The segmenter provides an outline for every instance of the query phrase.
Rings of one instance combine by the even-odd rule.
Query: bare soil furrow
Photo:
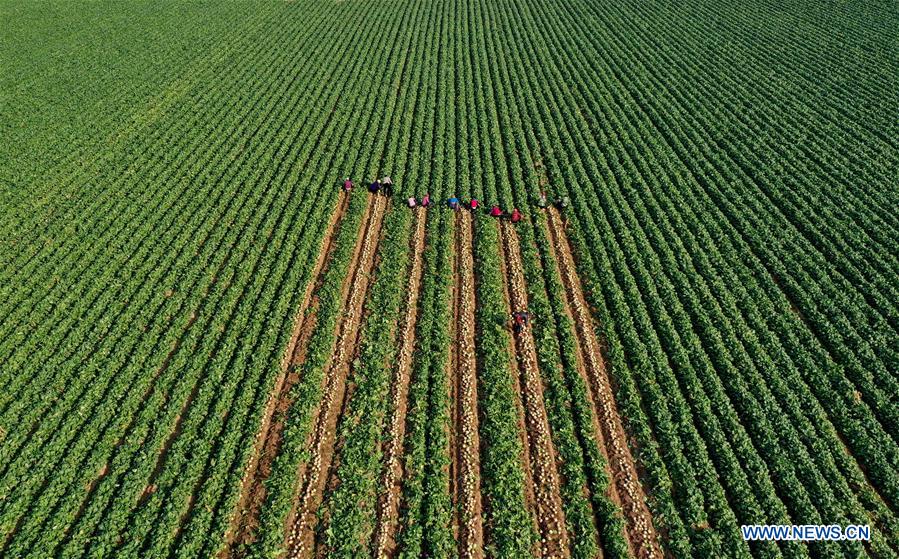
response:
[[[451,374],[453,416],[451,485],[454,504],[454,529],[459,547],[459,556],[467,558],[483,558],[483,539],[482,506],[480,487],[480,446],[478,420],[477,369],[475,345],[475,316],[476,294],[474,283],[474,263],[472,249],[472,232],[471,215],[466,212],[458,212],[455,223],[455,248],[453,258],[453,294],[454,320],[452,325]]]
[[[553,208],[548,213],[548,222],[554,255],[559,267],[566,294],[567,306],[574,320],[579,353],[585,369],[595,412],[602,430],[601,441],[618,498],[626,517],[629,544],[636,557],[644,558],[662,558],[658,539],[646,501],[646,496],[638,477],[636,464],[628,446],[623,424],[617,408],[592,319],[574,263],[572,252],[559,216]]]
[[[527,435],[533,476],[536,510],[541,539],[541,556],[546,557],[568,557],[570,553],[562,503],[556,459],[543,397],[543,389],[538,366],[537,355],[531,330],[530,325],[515,334],[516,355],[520,374]],[[517,235],[512,224],[507,221],[500,224],[510,307],[513,311],[527,310],[528,303]]]
[[[591,408],[590,416],[593,434],[596,439],[599,450],[605,462],[605,471],[610,481],[606,493],[613,503],[623,510],[623,504],[616,484],[614,480],[614,473],[611,468],[604,431],[600,423],[597,401],[589,375],[587,371],[586,358],[577,333],[575,333],[575,354],[577,371],[582,380]],[[559,257],[555,245],[551,241],[550,248],[552,259],[555,264],[555,269],[559,277],[563,278],[563,273],[559,264]],[[569,300],[566,286],[566,292],[563,300],[566,314],[576,329],[577,325]],[[629,556],[636,557],[637,553],[632,542],[625,531],[624,535],[629,549]]]
[[[373,215],[371,199],[363,211],[352,254],[347,270],[347,274],[342,283],[340,298],[341,304],[340,313],[345,312],[348,299],[350,295],[354,279],[359,272],[358,265],[363,246],[364,234],[368,231]],[[287,542],[291,529],[295,524],[300,502],[299,497],[304,487],[302,484],[306,478],[307,461],[300,460],[297,469],[295,494],[293,500],[292,507],[287,516],[284,523],[285,537],[285,547],[290,550],[287,546]],[[323,408],[320,402],[316,407],[310,420],[312,425],[317,425]],[[303,448],[310,448],[313,444],[315,433],[312,429]],[[337,320],[334,330],[335,346],[343,321]],[[321,383],[322,394],[328,384],[328,376],[324,374]]]
[[[311,458],[301,467],[300,484],[301,492],[293,515],[287,540],[290,557],[310,557],[314,551],[314,532],[316,525],[316,513],[320,504],[331,467],[336,439],[336,425],[344,400],[344,394],[352,358],[356,354],[359,340],[359,331],[363,315],[363,305],[373,276],[372,272],[376,250],[380,239],[382,222],[387,203],[386,198],[373,195],[369,208],[370,213],[367,225],[357,244],[358,250],[350,267],[353,272],[348,294],[344,299],[342,317],[338,330],[336,345],[325,376],[325,386],[309,448]]]
[[[247,543],[252,539],[254,530],[258,524],[258,515],[265,498],[264,482],[270,473],[272,463],[279,450],[285,415],[290,406],[289,394],[292,388],[300,379],[295,371],[303,361],[305,348],[315,323],[316,291],[320,286],[332,254],[337,230],[349,205],[349,196],[343,195],[335,212],[330,217],[314,267],[293,325],[292,335],[283,356],[279,375],[268,398],[254,444],[254,449],[243,476],[238,500],[232,516],[229,528],[225,535],[226,541],[224,556],[232,555],[232,545]]]
[[[415,330],[418,314],[418,303],[422,272],[422,257],[425,241],[426,212],[423,208],[415,209],[415,227],[410,246],[412,253],[405,305],[405,310],[401,325],[396,370],[392,383],[390,408],[392,412],[389,422],[388,443],[385,449],[385,467],[383,479],[383,492],[379,500],[378,521],[375,533],[375,556],[379,558],[391,557],[395,555],[395,534],[397,525],[403,475],[402,464],[403,441],[405,435],[407,400],[413,353],[415,346]]]
[[[523,399],[518,397],[512,403],[516,409],[516,414],[518,418],[516,429],[520,436],[522,446],[521,465],[524,476],[524,494],[526,508],[531,517],[534,532],[538,534],[540,530],[537,517],[534,476],[532,470],[531,451],[529,443]],[[514,393],[519,395],[523,393],[520,375],[515,373],[518,369],[516,362],[511,373]],[[504,246],[501,239],[500,246],[500,260],[501,274],[504,279],[508,277]],[[504,299],[507,303],[511,300],[508,282],[504,280],[503,287]],[[516,354],[515,341],[511,339],[509,349],[512,354]],[[540,550],[534,548],[535,554]]]

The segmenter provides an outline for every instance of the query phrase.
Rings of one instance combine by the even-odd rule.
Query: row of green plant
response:
[[[801,302],[799,309],[805,317],[805,308],[814,308],[815,304],[806,294],[802,293],[806,286],[814,286],[827,283],[827,279],[820,276],[813,278],[808,278],[804,281],[798,282],[790,277],[797,274],[796,270],[803,270],[800,262],[793,268],[788,270],[782,263],[783,257],[774,257],[768,244],[758,244],[759,235],[749,235],[747,239],[748,245],[747,250],[749,254],[755,252],[761,255],[761,260],[753,263],[754,266],[764,265],[769,267],[768,271],[776,277],[784,279],[792,285],[786,289],[789,294],[794,287],[800,290],[796,295]],[[854,357],[845,362],[851,366],[847,366],[850,380],[855,381],[861,390],[862,395],[871,394],[871,399],[877,403],[875,409],[879,408],[881,416],[885,426],[892,425],[892,408],[878,393],[880,389],[871,384],[870,376],[858,368],[857,362],[853,366]],[[719,184],[716,180],[725,170],[719,170],[712,166],[709,170],[700,171],[700,176],[706,176],[710,179],[702,183],[709,186],[709,194],[719,200],[726,217],[743,226],[747,230],[752,230],[753,226],[745,221],[745,216],[750,214],[744,209],[736,209],[722,193],[712,185]],[[738,199],[744,203],[746,207],[751,207],[757,210],[760,215],[766,215],[758,204],[741,193]],[[889,439],[883,438],[881,450],[886,453],[895,456],[895,445]],[[801,355],[814,348],[819,343],[812,343],[794,349],[794,353]],[[883,428],[874,424],[870,430],[871,435],[876,436],[883,432]],[[884,376],[879,376],[878,381],[885,386],[890,386],[890,380]],[[851,406],[863,411],[867,406],[860,402],[855,402]],[[884,370],[873,362],[869,361],[873,371]],[[845,357],[849,354],[844,350],[835,355],[835,358]],[[883,461],[872,471],[876,473],[882,471]],[[793,322],[803,327],[801,319]],[[710,123],[703,123],[703,126],[714,126]],[[673,133],[667,128],[662,128],[668,133]],[[772,221],[772,231],[777,228]],[[868,449],[864,449],[864,454],[869,454]],[[798,332],[803,332],[805,328],[799,328]],[[809,369],[809,373],[814,372],[813,368]]]
[[[638,230],[639,225],[621,223],[621,224],[610,226],[610,230],[616,231],[629,230]],[[620,200],[610,204],[603,204],[602,207],[626,207],[629,202],[625,200]],[[647,153],[647,151],[645,150],[641,152],[630,152],[629,155],[636,161],[645,157],[645,156],[638,157],[635,153]],[[638,190],[630,192],[631,199],[638,194],[646,191],[644,186],[644,190]],[[803,480],[803,483],[809,483],[813,487],[816,482],[813,481],[814,477],[807,480]],[[661,299],[663,300],[671,300],[672,296],[677,297],[672,294],[666,297],[662,294]],[[645,170],[641,173],[647,177],[653,171]],[[698,313],[693,318],[696,320],[700,320],[700,324],[702,324],[701,317]],[[636,136],[637,138],[642,137],[646,137],[647,135],[645,130],[643,130],[641,135]],[[621,126],[620,123],[615,123],[613,129],[617,129]],[[588,157],[587,153],[589,153],[591,157],[593,152],[588,152],[583,154],[583,157],[587,158]],[[639,91],[648,91],[647,87],[640,87]],[[610,183],[614,184],[615,176],[613,175],[610,179]],[[690,328],[689,324],[684,323],[681,328]],[[822,494],[821,499],[825,499],[825,504],[827,497]],[[593,129],[594,134],[599,133],[599,130]],[[820,459],[826,461],[828,457],[825,456]],[[706,154],[705,159],[709,158],[711,154]],[[565,80],[569,83],[573,83],[573,80]],[[646,223],[646,219],[640,221],[640,223]],[[654,246],[659,246],[659,243],[653,243]],[[713,335],[710,330],[707,335]],[[631,141],[633,141],[635,137],[631,137]],[[648,153],[652,153],[652,147]],[[703,309],[703,312],[707,312],[707,309]],[[685,285],[684,290],[688,289]],[[601,105],[592,105],[596,107]],[[592,92],[596,89],[588,91]],[[627,113],[619,113],[623,115]],[[690,289],[694,289],[691,285]],[[788,427],[786,431],[790,431]],[[652,298],[656,297],[654,294]],[[735,387],[733,391],[737,390]],[[610,141],[608,138],[606,141]],[[747,335],[744,331],[744,335]],[[646,102],[648,105],[648,100]],[[719,365],[720,367],[724,365]]]
[[[523,425],[519,425],[520,396],[514,391],[510,332],[501,269],[499,231],[492,218],[477,214],[473,220],[473,248],[477,307],[476,320],[479,420],[481,446],[480,465],[484,536],[487,556],[530,557],[537,544],[533,512],[525,505],[524,442]],[[457,169],[460,186],[488,204],[497,202],[498,169],[501,164],[496,125],[488,111],[490,100],[483,93],[486,76],[483,72],[483,35],[476,32],[480,25],[474,12],[476,5],[469,5],[460,30],[463,72],[457,81],[464,92],[464,113],[460,104],[459,122],[465,123],[457,128],[457,144],[460,148]]]
[[[564,290],[554,269],[546,235],[545,224],[538,213],[532,213],[527,226],[517,228],[528,291],[528,310],[535,316],[533,331],[553,439],[561,464],[563,506],[573,557],[593,557],[598,553],[596,536],[600,534],[605,556],[624,557],[628,553],[623,534],[624,525],[620,510],[608,499],[609,479],[605,472],[606,464],[599,451],[593,430],[592,412],[583,380],[577,370],[573,324],[564,311]],[[514,59],[509,51],[488,36],[488,48],[498,62],[487,69],[496,88],[490,95],[497,100],[495,117],[507,133],[501,137],[506,180],[500,182],[498,196],[508,205],[520,207],[532,206],[540,187],[534,160],[529,154],[540,152],[532,136],[528,139],[517,104],[510,100],[512,90],[521,86],[508,72],[506,61]],[[503,14],[494,9],[488,17],[502,19]]]
[[[68,475],[80,476],[84,482],[76,485],[83,488],[97,476],[104,464],[109,464],[108,459],[104,460],[103,455],[119,449],[127,450],[132,447],[121,447],[124,442],[123,436],[112,431],[101,429],[99,424],[95,429],[89,429],[82,431],[76,427],[57,427],[54,431],[58,437],[50,441],[50,448],[56,453],[68,452],[64,454],[56,454],[61,458],[73,462],[76,467],[68,466],[64,471],[66,475],[61,475],[60,469],[47,453],[39,450],[40,466],[52,468],[53,476],[52,485],[43,486],[43,500],[33,507],[45,511],[53,510],[53,503],[58,501],[69,482]],[[136,411],[138,407],[144,406],[141,413],[150,412],[146,417],[155,417],[153,405],[157,406],[166,404],[166,393],[162,389],[152,393],[150,388],[139,390],[130,376],[121,374],[112,376],[115,384],[109,387],[102,382],[98,382],[98,372],[101,376],[106,371],[93,369],[82,372],[83,378],[93,381],[84,383],[91,389],[91,394],[97,398],[98,405],[102,405],[106,411],[98,414],[96,409],[93,413],[62,413],[53,417],[70,422],[83,422],[99,418],[112,422],[114,417],[119,428],[134,424],[123,411],[117,398],[125,398],[125,396],[115,396],[107,391],[111,388],[119,390],[134,389],[122,403]],[[198,267],[193,275],[197,283],[202,277],[208,286],[203,288],[200,282],[193,296],[200,301],[206,300],[212,286],[229,285],[227,273],[224,277],[216,277],[216,268],[222,268],[223,264],[217,264],[207,267]],[[197,261],[198,252],[202,249],[211,251],[207,255],[229,257],[231,252],[220,250],[220,237],[213,242],[207,242],[208,233],[197,238],[194,251],[189,243],[180,253],[182,265],[186,268],[191,259]],[[129,374],[142,373],[144,363],[130,361],[127,353],[112,355],[120,364],[129,366]],[[253,207],[235,203],[235,210],[240,209],[242,213],[232,214],[232,220],[242,215],[245,219],[258,218],[259,214],[255,214],[249,209]],[[173,317],[166,321],[167,328],[172,329],[170,346],[182,333],[185,327],[170,328]],[[240,229],[221,229],[215,232],[220,235],[227,233],[232,235],[231,245],[239,238]],[[85,452],[91,452],[89,459],[94,466],[78,466],[76,459],[82,459]],[[70,499],[64,503],[68,511],[74,513],[78,505],[78,499]],[[256,193],[268,195],[268,203],[273,204],[275,189],[260,190]],[[169,366],[159,367],[161,372],[183,373],[183,370]],[[83,410],[88,410],[91,401],[82,397],[77,400]],[[187,313],[182,311],[185,323],[190,324],[196,320]],[[36,483],[43,479],[39,476],[24,476],[28,481]],[[47,537],[48,533],[37,528],[38,523],[34,522],[36,531],[32,533]],[[145,374],[143,380],[152,386],[155,378]],[[220,222],[214,220],[202,222],[204,226],[210,227]],[[54,531],[52,537],[63,538],[63,531]],[[103,435],[102,446],[96,446],[94,440]],[[249,247],[253,238],[248,238],[243,242],[243,247]],[[58,441],[61,436],[69,437],[69,444]],[[25,531],[33,522],[20,525],[24,535]],[[79,393],[74,391],[64,393],[67,397],[73,395],[77,397]],[[32,520],[39,521],[43,518],[36,514]],[[237,202],[245,202],[246,198],[236,197]],[[104,329],[111,325],[98,321]],[[169,406],[172,413],[177,410],[177,406]],[[110,367],[112,372],[116,372],[113,361]],[[202,308],[195,308],[194,313],[202,312]],[[165,300],[165,294],[157,294],[161,299]],[[136,336],[132,331],[130,338],[134,340]],[[30,442],[43,442],[39,438]],[[102,355],[109,355],[108,348]],[[185,283],[184,287],[189,287],[191,283]],[[159,428],[164,429],[164,425],[160,423]],[[166,358],[165,363],[169,362],[171,358]],[[132,308],[140,309],[143,307],[137,306]],[[210,302],[215,305],[215,298]],[[181,287],[177,285],[175,292]],[[174,293],[170,299],[175,299]],[[72,446],[76,441],[78,446]],[[22,497],[27,496],[23,491]],[[187,345],[182,343],[178,347]],[[222,262],[228,262],[228,258]],[[223,165],[222,169],[228,168]],[[228,214],[223,215],[226,219]]]
[[[409,265],[410,214],[406,212],[391,212],[386,219],[376,279],[366,303],[367,313],[362,330],[362,345],[352,367],[350,380],[354,387],[345,411],[339,421],[338,438],[339,464],[336,471],[337,489],[327,497],[323,506],[329,513],[326,526],[321,527],[329,555],[348,557],[364,555],[373,532],[376,518],[378,489],[381,472],[379,466],[383,453],[380,439],[385,428],[392,373],[396,369],[397,335]]]
[[[403,467],[404,474],[399,523],[396,539],[400,556],[407,557],[435,556],[453,556],[452,519],[448,476],[450,411],[448,376],[450,342],[449,326],[453,316],[448,313],[450,300],[452,239],[452,215],[445,212],[429,215],[428,236],[420,295],[420,314],[416,330],[416,351],[411,375],[407,406]]]
[[[391,384],[395,374],[401,316],[409,311],[404,307],[408,277],[412,260],[412,213],[398,209],[388,214],[376,282],[366,305],[369,313],[362,331],[362,344],[356,367],[351,372],[356,388],[347,406],[347,412],[340,420],[339,438],[343,441],[339,450],[338,488],[325,499],[322,509],[328,524],[320,529],[326,549],[332,555],[353,557],[368,554],[378,517],[379,498],[387,488],[381,487],[386,430],[390,401]],[[419,99],[417,88],[410,86],[410,94],[392,98],[390,130],[400,130],[375,151],[375,155],[381,154],[372,169],[398,169],[392,176],[397,182],[397,197],[401,199],[408,189],[408,184],[415,184],[421,172],[420,166],[408,164],[417,152],[413,140],[420,132],[421,111],[416,110]],[[404,81],[413,76],[419,84],[424,74],[422,67],[416,63],[422,55],[421,28],[407,31],[411,49],[403,55],[406,61],[396,79]],[[422,15],[417,10],[404,14],[411,22]],[[412,311],[418,313],[421,299],[420,295]]]
[[[266,484],[269,494],[260,516],[262,522],[258,531],[259,539],[249,550],[251,556],[265,556],[279,550],[285,538],[284,523],[296,497],[296,471],[300,460],[305,460],[304,449],[312,414],[320,399],[322,375],[333,345],[335,327],[340,307],[338,281],[344,277],[348,261],[340,262],[341,253],[335,251],[335,258],[325,277],[325,285],[331,285],[335,291],[328,304],[320,298],[316,328],[309,343],[305,361],[299,372],[301,381],[295,388],[292,398],[293,404],[287,416],[282,447],[273,465],[272,473]],[[364,96],[366,103],[358,105],[348,122],[381,116],[387,111],[387,117],[379,123],[371,122],[376,132],[373,136],[365,125],[354,130],[368,135],[367,148],[362,139],[341,143],[348,154],[348,160],[358,162],[351,167],[363,169],[363,176],[375,175],[385,162],[385,146],[390,138],[388,132],[392,114],[405,118],[406,114],[400,111],[395,99],[386,99],[373,89]],[[390,42],[390,52],[401,59],[408,55],[402,44]],[[383,57],[382,63],[398,70],[402,65],[391,63],[390,57]],[[403,29],[398,21],[391,29],[398,36]],[[364,63],[365,57],[357,54],[356,64]],[[338,160],[331,159],[330,164],[342,167]],[[393,174],[397,181],[402,181],[401,175]]]

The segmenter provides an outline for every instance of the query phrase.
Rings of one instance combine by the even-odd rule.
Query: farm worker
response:
[[[409,208],[413,208],[416,207],[417,203],[415,198],[414,197],[410,197],[407,201]]]
[[[426,193],[424,197],[422,199],[421,204],[424,208],[430,206],[430,198],[429,193]]]
[[[568,207],[570,203],[568,196],[559,196],[561,197],[557,198],[556,205],[560,210]]]
[[[539,208],[544,209],[546,209],[548,205],[546,196],[545,192],[541,191],[538,200],[537,204]]]
[[[470,209],[473,211],[477,209],[478,207],[478,203],[477,199],[472,198],[470,202]]]
[[[529,316],[527,311],[517,311],[512,313],[513,321],[513,327],[515,332],[520,333],[524,329],[528,322]]]
[[[383,194],[388,197],[392,196],[393,192],[393,181],[389,176],[385,176],[381,181],[382,186]]]
[[[349,177],[346,177],[343,183],[343,188],[345,192],[349,193],[353,187],[353,184]]]
[[[517,208],[514,208],[511,214],[511,222],[516,223],[520,221],[522,217],[521,214]]]
[[[377,179],[371,183],[369,187],[369,191],[373,194],[377,194],[381,187],[381,182]]]
[[[448,204],[450,208],[454,210],[458,210],[460,206],[460,202],[458,198],[454,196],[448,200]]]
[[[490,214],[490,216],[499,218],[502,214],[502,212],[498,206],[494,205],[491,209]]]

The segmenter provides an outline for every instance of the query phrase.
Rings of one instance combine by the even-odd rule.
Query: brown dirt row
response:
[[[530,514],[534,531],[539,533],[539,527],[536,514],[536,503],[534,489],[535,484],[531,466],[530,449],[528,442],[528,438],[524,407],[522,398],[516,398],[512,404],[516,408],[517,423],[516,428],[522,444],[521,464],[525,482],[524,493],[526,508]],[[523,394],[520,376],[513,372],[518,370],[517,365],[513,363],[512,383],[515,394]],[[507,278],[505,255],[505,250],[501,241],[500,246],[500,265],[502,277]],[[504,300],[508,303],[510,298],[508,281],[504,281],[503,286]],[[512,355],[516,355],[515,340],[510,338],[509,349]],[[536,557],[539,550],[535,548],[534,552]]]
[[[364,210],[357,233],[353,250],[346,276],[341,285],[341,312],[345,312],[346,305],[350,294],[352,281],[358,268],[359,259],[362,251],[364,234],[368,229],[373,215],[372,207],[374,202],[370,199]],[[307,461],[300,461],[297,471],[292,506],[284,522],[285,540],[286,547],[291,528],[296,524],[296,515],[299,508],[299,496],[303,489],[301,483],[306,477]],[[321,411],[321,402],[319,402],[311,419],[312,425],[317,425]],[[313,430],[308,434],[304,449],[312,446],[314,439],[315,431]],[[334,328],[335,345],[341,327],[342,321],[338,319]],[[322,392],[327,388],[327,375],[323,377],[321,387]]]
[[[585,356],[576,333],[575,338],[575,354],[577,371],[584,384],[588,399],[591,405],[591,421],[593,433],[596,438],[599,449],[605,461],[605,470],[610,482],[607,489],[607,495],[617,507],[624,511],[623,504],[618,492],[617,486],[614,482],[614,472],[611,470],[605,435],[601,426],[592,385],[586,367]],[[563,278],[563,274],[559,263],[560,257],[555,246],[551,241],[550,250],[558,277]],[[568,291],[563,299],[566,314],[576,329],[577,325],[568,297]],[[624,534],[628,548],[630,557],[636,557],[636,552],[626,530]]]
[[[514,335],[518,368],[520,372],[528,442],[531,449],[530,456],[532,465],[537,518],[541,537],[541,557],[568,557],[570,553],[568,537],[562,505],[556,459],[543,398],[543,389],[538,367],[536,350],[530,326]],[[524,273],[522,268],[518,238],[511,223],[503,221],[500,225],[509,302],[513,310],[527,310],[527,301]]]
[[[574,321],[578,353],[594,408],[602,430],[598,437],[609,468],[616,496],[626,517],[629,545],[634,556],[644,558],[659,558],[663,556],[649,510],[646,504],[646,496],[637,474],[637,467],[627,443],[627,439],[614,397],[592,319],[574,263],[571,249],[556,209],[549,209],[548,220],[552,247],[566,293],[566,306]]]
[[[454,315],[452,327],[451,372],[453,427],[451,438],[452,457],[451,488],[454,505],[453,525],[459,547],[458,552],[461,558],[482,558],[484,550],[482,516],[482,503],[480,491],[480,442],[479,437],[475,337],[475,297],[471,215],[466,212],[456,212],[455,231],[455,244],[453,256],[453,301]]]
[[[317,301],[315,293],[320,286],[334,248],[335,234],[348,206],[349,196],[343,195],[336,210],[329,219],[317,258],[300,306],[294,320],[292,334],[282,359],[279,375],[268,398],[254,444],[253,452],[243,476],[238,500],[225,536],[224,556],[232,556],[234,544],[249,543],[258,524],[258,515],[265,498],[264,482],[270,473],[272,463],[279,450],[286,412],[290,408],[289,394],[293,386],[300,380],[293,370],[303,362],[305,348],[314,326]]]
[[[418,207],[415,211],[415,227],[410,246],[412,253],[405,305],[405,310],[399,333],[400,346],[398,354],[396,371],[392,382],[390,406],[391,413],[388,430],[388,443],[385,449],[385,469],[382,483],[383,491],[379,499],[378,521],[375,531],[375,556],[379,558],[393,557],[395,553],[395,535],[403,475],[402,464],[403,441],[405,436],[407,399],[415,340],[415,328],[418,316],[418,302],[422,272],[422,256],[425,240],[426,211]]]
[[[343,402],[351,361],[357,350],[366,294],[370,286],[375,255],[381,234],[381,227],[387,203],[386,198],[374,195],[370,201],[368,222],[362,236],[357,243],[357,251],[351,264],[352,282],[344,286],[350,290],[344,298],[342,318],[339,324],[336,345],[325,376],[325,387],[310,445],[310,458],[300,470],[300,492],[287,540],[287,546],[291,558],[312,556],[315,544],[314,531],[316,524],[316,513],[321,502],[331,467],[336,439],[336,426]]]

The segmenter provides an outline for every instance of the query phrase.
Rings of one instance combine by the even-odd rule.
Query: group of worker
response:
[[[473,212],[478,210],[480,203],[477,199],[473,198],[463,204],[458,197],[454,196],[447,200],[448,207],[453,210],[467,209]],[[502,218],[508,218],[514,223],[519,222],[522,218],[522,214],[517,208],[513,208],[510,212],[505,212],[501,210],[499,206],[495,205],[490,208],[489,214],[491,217]]]
[[[415,197],[411,197],[407,199],[407,204],[409,208],[415,208],[416,206],[420,206],[426,208],[431,206],[431,202],[429,193],[426,193],[419,201]]]
[[[369,184],[369,192],[375,195],[380,193],[387,197],[393,196],[393,181],[390,176],[386,176],[376,179]],[[522,215],[518,208],[514,208],[510,211],[505,212],[497,205],[493,205],[489,212],[489,216],[497,218],[507,218],[513,223],[517,223],[522,220]],[[478,210],[480,203],[477,199],[473,198],[464,203],[454,195],[447,200],[448,207],[453,210],[467,209],[473,212]],[[511,313],[513,330],[517,334],[521,333],[529,323],[529,313],[525,310],[518,310]],[[420,200],[413,197],[407,199],[408,208],[422,207],[427,208],[432,205],[430,194],[426,193]],[[553,205],[561,211],[565,210],[571,203],[567,196],[561,195],[556,198]],[[540,191],[536,204],[538,208],[545,209],[550,206],[545,192]],[[343,183],[343,190],[349,194],[354,185],[348,176]],[[567,215],[563,217],[567,223]]]
[[[385,176],[370,182],[368,189],[373,194],[382,194],[386,197],[392,197],[394,183],[390,176]],[[504,211],[497,205],[493,205],[489,212],[490,217],[505,218],[516,224],[523,218],[519,208],[514,208],[510,211]],[[480,202],[474,198],[463,204],[457,196],[454,195],[447,200],[448,207],[453,210],[459,210],[463,208],[475,211],[480,207]],[[426,193],[420,200],[413,197],[408,198],[406,202],[409,208],[420,206],[426,208],[431,206],[430,194]],[[560,211],[566,209],[570,202],[568,196],[558,196],[554,204]],[[537,201],[537,206],[542,209],[546,209],[549,205],[545,192],[541,191]],[[348,193],[353,189],[354,185],[350,178],[346,177],[343,182],[343,190]]]
[[[566,196],[560,196],[556,198],[554,205],[558,210],[563,210],[569,206],[570,202],[569,198]],[[547,198],[545,192],[541,191],[538,198],[537,205],[539,208],[544,209],[548,208],[548,203]]]
[[[376,195],[380,193],[389,198],[393,196],[393,181],[390,176],[385,176],[382,178],[376,179],[371,182],[368,187],[369,192]],[[346,177],[343,182],[343,189],[347,194],[353,189],[354,184],[349,177]]]

